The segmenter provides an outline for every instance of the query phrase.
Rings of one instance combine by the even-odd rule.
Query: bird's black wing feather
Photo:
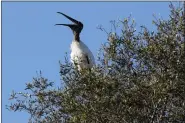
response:
[[[88,64],[90,64],[90,62],[88,56],[86,54],[86,59]]]

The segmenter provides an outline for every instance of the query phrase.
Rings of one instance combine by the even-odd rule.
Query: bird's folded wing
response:
[[[90,60],[87,54],[82,54],[82,60],[81,58],[82,62],[88,63],[86,64],[90,64]]]

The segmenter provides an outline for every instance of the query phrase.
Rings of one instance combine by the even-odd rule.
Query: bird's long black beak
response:
[[[54,24],[57,25],[70,26],[68,27],[75,25],[73,24]]]
[[[60,14],[61,14],[67,18],[75,24],[54,24],[56,25],[60,25],[67,26],[71,27],[71,26],[75,25],[79,26],[77,25],[81,26],[79,24],[80,22],[74,19],[63,13],[59,12],[56,12]]]

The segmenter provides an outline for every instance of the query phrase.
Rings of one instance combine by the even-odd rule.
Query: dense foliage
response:
[[[175,8],[171,3],[170,6],[171,13],[168,20],[158,19],[156,17],[152,24],[157,27],[157,31],[151,31],[146,28],[148,27],[141,26],[141,31],[137,32],[135,29],[135,22],[129,17],[122,21],[114,22],[110,23],[122,33],[112,32],[108,33],[108,40],[101,48],[98,57],[97,66],[90,70],[90,69],[79,71],[74,67],[66,57],[65,63],[60,64],[61,69],[60,71],[62,83],[63,86],[56,88],[53,87],[53,82],[49,81],[41,75],[33,79],[33,82],[26,84],[26,92],[21,92],[19,93],[13,92],[11,96],[12,104],[6,107],[10,110],[17,111],[27,111],[31,116],[29,122],[44,123],[59,123],[63,122],[70,123],[147,123],[161,122],[163,123],[170,122],[185,122],[185,43],[184,39],[185,31],[185,21],[182,6]]]

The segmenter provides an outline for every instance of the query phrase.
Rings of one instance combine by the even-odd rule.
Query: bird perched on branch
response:
[[[92,68],[95,64],[95,62],[94,57],[92,53],[89,49],[80,39],[80,34],[83,28],[83,24],[81,22],[74,19],[63,13],[59,12],[56,13],[61,14],[74,23],[72,24],[57,24],[55,25],[60,25],[69,27],[72,30],[73,34],[73,39],[71,45],[71,55],[70,53],[72,63],[76,64],[78,68],[78,70],[81,70],[85,68],[85,69],[90,68]]]

